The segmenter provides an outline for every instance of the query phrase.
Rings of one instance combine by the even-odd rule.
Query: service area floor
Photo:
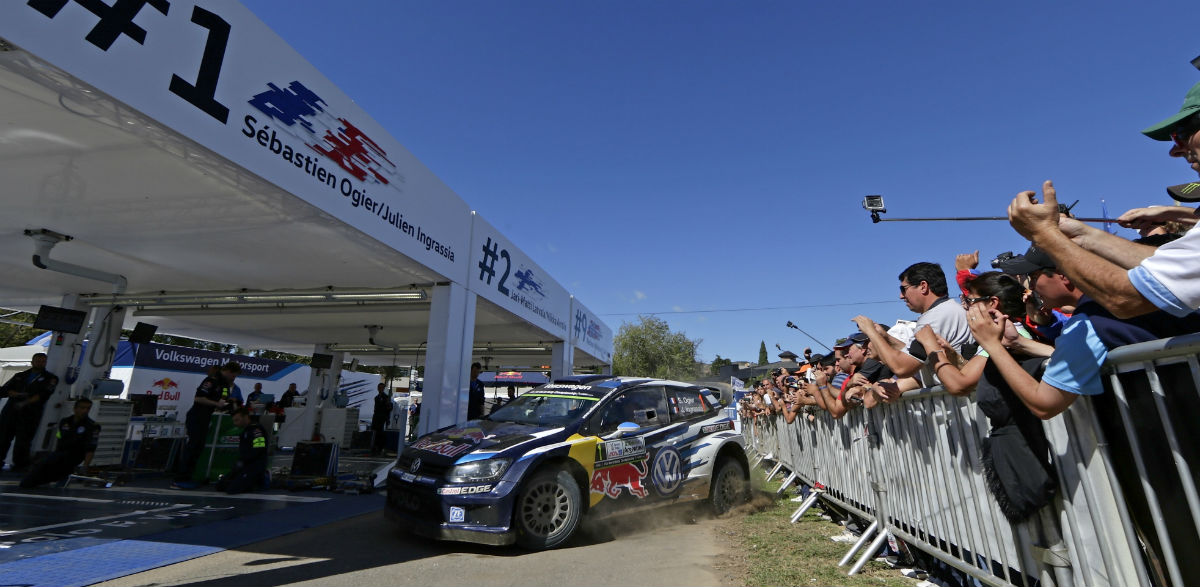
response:
[[[193,491],[170,490],[168,479],[161,477],[134,481],[127,486],[89,487],[73,484],[65,488],[19,489],[17,475],[0,474],[0,578],[5,585],[53,586],[83,586],[213,553],[382,509],[384,502],[382,493],[362,495],[316,491],[290,492],[277,490],[231,496],[211,490],[209,486]]]

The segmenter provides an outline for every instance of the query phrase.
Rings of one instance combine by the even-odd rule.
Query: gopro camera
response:
[[[862,205],[870,214],[871,219],[874,224],[882,221],[881,214],[886,212],[886,208],[883,199],[882,195],[869,195],[864,197]]]
[[[879,213],[886,212],[886,208],[884,204],[883,197],[880,195],[866,195],[862,203],[863,208],[869,211]]]

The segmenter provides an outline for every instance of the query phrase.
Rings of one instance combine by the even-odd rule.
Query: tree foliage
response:
[[[623,323],[614,339],[613,373],[618,375],[642,376],[668,379],[685,380],[695,379],[697,373],[696,362],[696,352],[701,340],[688,338],[684,332],[672,332],[665,320],[652,316],[638,316],[638,323]]]
[[[22,345],[46,331],[19,324],[7,322],[0,324],[0,348]],[[31,325],[36,316],[33,314],[8,310],[0,310],[0,314],[7,320]]]
[[[721,368],[725,366],[732,365],[732,360],[727,358],[723,358],[718,354],[717,354],[711,365],[711,375],[718,375]]]
[[[769,363],[769,360],[766,347],[765,345],[765,341],[760,342],[760,346],[758,358],[758,365],[765,365]]]

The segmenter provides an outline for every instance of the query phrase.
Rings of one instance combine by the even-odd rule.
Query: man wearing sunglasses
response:
[[[1043,183],[1043,199],[1039,204],[1033,191],[1020,192],[1009,206],[1009,219],[1015,230],[1051,256],[1061,270],[1084,292],[1119,318],[1142,316],[1160,309],[1178,317],[1184,317],[1200,307],[1200,231],[1192,229],[1180,239],[1157,248],[1132,242],[1059,214],[1055,189],[1051,181]],[[1168,154],[1185,160],[1193,171],[1200,173],[1200,82],[1191,88],[1178,112],[1141,132],[1152,139],[1172,142]],[[1200,201],[1200,181],[1169,191],[1173,198],[1187,202]]]
[[[953,302],[949,299],[947,281],[943,269],[937,263],[921,262],[907,267],[899,276],[899,288],[900,298],[910,310],[919,314],[915,330],[928,326],[961,353],[964,344],[973,343],[965,311],[960,304]],[[893,339],[870,318],[860,315],[852,319],[869,339],[871,348],[880,361],[899,377],[910,377],[916,375],[926,363],[929,354],[916,340],[902,341],[903,345],[892,345]],[[929,372],[923,380],[928,387],[935,385],[935,376]]]

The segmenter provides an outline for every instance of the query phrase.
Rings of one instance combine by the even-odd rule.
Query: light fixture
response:
[[[180,307],[196,307],[204,309],[216,306],[234,306],[246,308],[309,307],[316,305],[366,306],[386,303],[390,304],[425,301],[428,296],[423,289],[410,288],[404,289],[356,289],[338,290],[331,287],[319,290],[302,290],[195,292],[182,292],[178,293],[158,292],[121,295],[94,295],[86,297],[85,302],[91,305],[108,305],[117,304],[136,307],[140,310]]]

